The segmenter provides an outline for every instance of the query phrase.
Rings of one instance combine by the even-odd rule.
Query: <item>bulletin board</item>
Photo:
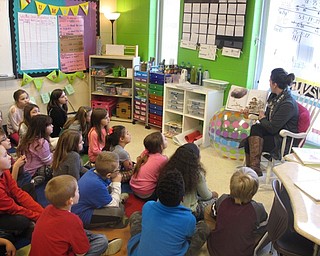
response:
[[[95,53],[96,41],[96,37],[99,26],[98,0],[85,1],[79,0],[41,0],[37,1],[33,0],[16,0],[12,2],[13,14],[13,32],[12,47],[15,54],[14,58],[16,75],[20,75],[24,73],[39,75],[47,74],[53,70],[60,70],[65,73],[86,70],[88,67],[88,56]]]
[[[245,0],[184,0],[183,26],[182,29],[182,40],[185,42],[190,42],[196,44],[211,45],[215,45],[219,48],[226,47],[242,49],[243,45],[246,9],[247,1]]]

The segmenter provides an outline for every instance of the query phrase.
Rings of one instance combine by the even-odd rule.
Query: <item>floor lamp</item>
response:
[[[115,21],[120,17],[120,13],[104,13],[105,17],[111,22],[112,38],[112,44],[114,44],[114,31],[113,33],[114,29],[113,27],[114,21]]]

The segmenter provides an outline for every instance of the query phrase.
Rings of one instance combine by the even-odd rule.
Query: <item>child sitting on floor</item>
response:
[[[210,256],[234,256],[232,255],[242,256],[253,255],[256,238],[261,237],[261,231],[265,229],[266,221],[268,216],[263,205],[252,200],[258,189],[259,185],[258,177],[255,171],[247,167],[240,167],[232,176],[230,182],[230,195],[224,194],[211,206],[207,206],[212,209],[211,219],[216,216],[216,226],[208,238],[207,245]],[[232,240],[232,246],[229,245]]]
[[[82,151],[83,145],[82,135],[77,131],[69,129],[64,131],[60,136],[58,142],[57,147],[53,155],[52,170],[53,168],[53,176],[57,176],[67,174],[72,176],[79,180],[81,175],[82,175],[88,170],[82,165],[79,153]]]
[[[63,130],[65,130],[69,129],[78,131],[82,134],[83,142],[84,140],[83,149],[80,153],[85,154],[89,153],[88,152],[88,133],[90,129],[90,125],[92,112],[92,108],[88,106],[80,106],[75,116],[68,119],[63,128]]]
[[[12,235],[13,239],[17,239],[22,238],[31,239],[31,234],[34,228],[34,224],[38,219],[43,211],[43,209],[38,203],[34,201],[30,195],[18,187],[16,181],[12,177],[9,169],[11,168],[11,157],[7,153],[6,149],[0,144],[0,210],[1,214],[0,223],[0,230]],[[14,240],[10,242],[14,242]]]
[[[32,237],[30,256],[38,256],[48,255],[52,256],[69,255],[91,255],[100,256],[101,254],[106,255],[110,255],[117,252],[121,249],[122,243],[122,239],[116,239],[108,243],[107,238],[101,234],[94,234],[88,231],[84,230],[81,221],[78,216],[70,212],[72,205],[78,204],[79,196],[79,191],[76,179],[69,175],[61,175],[51,179],[46,186],[45,191],[45,196],[51,204],[47,206],[38,221],[33,234]]]
[[[23,115],[24,107],[28,104],[30,100],[29,95],[26,91],[22,89],[18,89],[18,90],[14,92],[13,97],[15,101],[15,104],[11,106],[8,113],[7,130],[10,138],[14,141],[17,146],[19,142],[19,136],[18,132],[20,123],[23,121]]]
[[[198,255],[200,248],[203,246],[210,231],[206,224],[202,221],[196,225],[196,220],[190,210],[180,204],[183,199],[185,190],[183,178],[181,174],[178,170],[174,169],[167,172],[159,178],[157,190],[158,201],[147,201],[143,207],[142,214],[138,211],[130,216],[130,230],[131,238],[128,243],[128,256],[139,255],[153,255],[157,256],[168,255],[177,255],[181,256],[186,255],[191,256]]]
[[[72,207],[72,211],[80,217],[84,224],[85,228],[103,227],[113,225],[121,222],[124,215],[124,208],[121,202],[121,175],[119,171],[119,160],[118,155],[112,152],[103,151],[96,157],[95,170],[94,168],[85,173],[78,182],[80,193],[80,199],[78,204]]]
[[[131,188],[136,196],[146,201],[151,200],[155,200],[157,199],[155,191],[158,179],[160,173],[160,169],[167,163],[168,159],[165,155],[162,155],[163,150],[167,147],[167,141],[164,135],[159,132],[153,132],[145,137],[143,142],[145,149],[142,153],[138,158],[136,166],[135,165],[133,176],[131,177],[130,184]]]
[[[88,153],[89,159],[91,163],[95,163],[97,155],[102,151],[105,146],[105,142],[107,134],[109,122],[110,122],[109,114],[107,110],[105,109],[99,108],[95,108],[97,109],[93,109],[91,117],[91,128],[88,134],[88,142],[89,146]]]
[[[131,142],[131,135],[127,129],[123,126],[122,125],[118,125],[112,127],[107,137],[106,138],[106,144],[104,150],[111,151],[115,153],[119,156],[120,171],[122,175],[122,182],[129,182],[130,179],[133,173],[133,167],[134,169],[133,163],[131,160],[129,153],[124,149],[127,144]]]

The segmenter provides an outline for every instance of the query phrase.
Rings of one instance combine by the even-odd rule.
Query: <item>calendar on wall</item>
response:
[[[226,47],[242,49],[245,29],[246,0],[218,0],[214,1],[206,0],[184,0],[184,7],[182,31],[182,41],[197,44],[215,45],[219,48]]]

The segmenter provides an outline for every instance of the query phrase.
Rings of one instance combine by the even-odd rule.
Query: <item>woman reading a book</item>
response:
[[[246,166],[251,167],[259,176],[263,176],[260,167],[261,156],[262,152],[269,152],[272,157],[276,159],[280,159],[280,153],[282,138],[279,133],[282,128],[294,132],[298,132],[298,107],[294,98],[292,97],[289,85],[294,81],[295,77],[293,73],[288,74],[283,68],[277,68],[272,70],[269,82],[270,84],[271,93],[268,98],[266,111],[261,110],[259,114],[259,121],[251,127],[250,136],[240,143],[239,147],[245,147],[246,158]]]

